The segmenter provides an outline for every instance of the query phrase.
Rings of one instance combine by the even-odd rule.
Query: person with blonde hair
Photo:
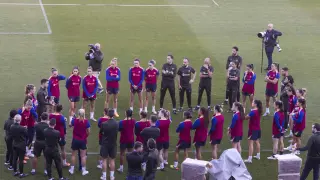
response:
[[[88,67],[87,70],[87,74],[88,75],[84,76],[82,83],[83,93],[82,98],[83,96],[83,102],[82,109],[85,109],[87,103],[90,101],[90,119],[94,121],[98,121],[94,118],[94,114],[96,95],[98,87],[98,78],[93,75],[93,71],[92,67]]]

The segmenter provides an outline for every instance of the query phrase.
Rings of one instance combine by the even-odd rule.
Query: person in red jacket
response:
[[[224,118],[223,113],[222,115],[223,110],[221,106],[220,105],[216,105],[214,108],[214,115],[211,120],[211,126],[208,136],[210,136],[210,142],[212,149],[212,159],[217,159],[218,146],[221,142],[223,136],[223,132]]]
[[[54,105],[55,104],[59,104],[60,96],[60,88],[59,81],[64,80],[67,78],[63,75],[59,74],[58,70],[54,68],[52,68],[51,71],[52,75],[48,78],[49,83],[47,91],[48,91],[48,96],[52,98],[53,98]],[[50,106],[51,109],[48,111],[53,112],[54,106]]]
[[[94,121],[98,121],[94,118],[94,114],[96,95],[97,91],[99,83],[98,84],[98,80],[93,74],[92,67],[88,67],[87,70],[87,74],[88,75],[84,76],[82,83],[83,93],[82,98],[83,96],[83,102],[82,109],[85,109],[87,102],[90,101],[90,119]]]
[[[69,116],[69,123],[71,123],[71,121],[75,113],[76,109],[76,103],[80,101],[80,87],[82,78],[81,77],[79,74],[80,74],[79,69],[77,66],[75,66],[72,71],[72,73],[68,78],[66,81],[66,86],[68,98],[70,103]]]
[[[137,121],[135,124],[135,129],[136,141],[138,141],[142,143],[144,143],[144,141],[140,134],[142,130],[146,128],[146,127],[150,127],[151,124],[149,120],[147,120],[147,113],[143,111],[140,114],[140,121]]]
[[[254,148],[253,146],[254,142],[256,144],[256,148],[257,154],[254,158],[259,160],[260,158],[260,143],[259,141],[261,137],[261,133],[260,120],[262,113],[263,110],[262,103],[260,100],[254,100],[252,104],[252,108],[250,112],[245,118],[245,119],[249,120],[248,136],[249,156],[247,160],[243,160],[245,161],[243,162],[252,163],[252,157]]]
[[[145,104],[144,111],[147,112],[148,110],[148,99],[149,94],[151,94],[152,100],[152,112],[153,114],[157,114],[156,109],[155,111],[156,97],[157,83],[157,79],[159,75],[159,70],[154,67],[156,63],[156,61],[154,60],[150,60],[148,64],[149,67],[146,69],[145,74],[145,91],[146,89]]]
[[[129,80],[131,93],[130,94],[130,108],[133,112],[134,96],[134,94],[137,93],[138,95],[139,101],[139,105],[140,109],[139,112],[142,112],[143,108],[142,91],[142,85],[144,78],[144,74],[145,76],[144,70],[140,65],[140,61],[139,59],[135,59],[134,62],[134,66],[129,69]]]
[[[271,66],[271,71],[270,69],[265,77],[266,87],[265,95],[266,97],[266,110],[263,116],[266,116],[270,114],[269,106],[270,104],[270,98],[272,98],[274,103],[276,100],[276,98],[278,94],[278,83],[280,76],[278,68],[278,64],[274,63]]]
[[[301,144],[301,137],[306,125],[306,100],[304,99],[299,99],[298,102],[299,109],[298,112],[290,114],[293,121],[293,144],[296,143],[296,148],[300,148]],[[296,154],[300,154],[300,152],[298,151],[296,151]]]
[[[242,90],[242,102],[244,107],[246,107],[246,100],[247,96],[249,97],[251,105],[253,102],[255,89],[255,85],[256,75],[254,71],[253,70],[253,64],[248,64],[246,68],[248,69],[244,72],[243,80],[242,78],[243,85]]]
[[[232,146],[233,148],[237,149],[240,154],[241,154],[242,148],[241,150],[241,145],[240,141],[242,140],[243,132],[243,121],[245,117],[244,110],[244,109],[241,103],[237,102],[236,101],[233,105],[232,109],[234,112],[231,124],[228,128],[228,132],[231,138]]]
[[[208,133],[209,117],[209,113],[207,108],[201,107],[198,112],[199,118],[195,120],[195,121],[192,126],[192,129],[195,130],[194,138],[193,142],[196,148],[196,159],[201,160],[201,147],[205,145]]]
[[[157,145],[157,149],[159,152],[160,167],[157,169],[164,170],[164,165],[166,164],[167,166],[168,162],[168,157],[169,141],[170,137],[169,136],[171,120],[170,119],[170,112],[164,109],[162,109],[161,111],[160,109],[159,116],[158,114],[159,119],[156,123],[156,127],[160,129],[160,135],[156,140]]]

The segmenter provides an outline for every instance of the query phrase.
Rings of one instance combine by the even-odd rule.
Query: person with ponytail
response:
[[[276,160],[276,158],[275,156],[278,152],[278,146],[280,142],[280,150],[279,154],[281,155],[283,154],[284,146],[283,138],[284,126],[284,118],[283,107],[283,103],[280,101],[276,101],[274,104],[275,113],[274,114],[272,126],[272,130],[273,146],[273,152],[272,156],[268,157],[269,160]]]
[[[24,105],[28,99],[31,99],[33,103],[33,107],[36,111],[38,104],[37,100],[34,95],[36,91],[36,87],[32,84],[28,84],[27,86],[26,84],[25,91],[25,97],[26,95],[23,106]]]
[[[79,69],[76,65],[72,70],[72,74],[67,78],[65,88],[66,86],[68,98],[70,103],[69,116],[69,121],[70,123],[72,119],[75,114],[76,108],[76,103],[80,101],[80,87],[82,78],[81,77],[79,74],[80,74]]]
[[[170,166],[173,169],[179,170],[178,169],[179,154],[180,150],[183,150],[184,152],[184,159],[188,158],[188,150],[191,146],[191,136],[192,120],[192,116],[191,112],[187,111],[186,111],[183,113],[185,121],[180,122],[176,130],[177,133],[179,133],[179,140],[177,145],[176,146],[174,160],[174,164]]]
[[[122,173],[123,171],[123,169],[124,157],[127,149],[128,154],[130,152],[132,152],[134,145],[134,129],[136,121],[133,118],[133,111],[129,109],[125,112],[125,116],[126,118],[120,121],[119,124],[119,131],[121,132],[120,137],[120,166],[117,170]]]
[[[148,99],[149,94],[151,94],[152,100],[152,112],[153,114],[157,114],[156,110],[155,109],[156,99],[157,81],[159,74],[159,70],[154,67],[156,63],[156,61],[154,60],[150,60],[148,64],[149,67],[146,69],[145,74],[145,91],[146,89],[145,104],[144,111],[147,112],[148,106]]]
[[[110,65],[106,70],[106,95],[105,108],[109,108],[109,106],[110,96],[113,95],[113,108],[115,112],[115,117],[119,117],[119,116],[117,112],[118,100],[119,86],[119,82],[121,79],[121,74],[120,69],[121,68],[117,67],[117,58],[113,58],[110,63]]]
[[[168,155],[169,141],[170,137],[169,136],[171,120],[170,119],[170,114],[168,110],[162,109],[159,113],[158,115],[159,119],[156,123],[156,128],[157,126],[160,130],[160,136],[156,139],[157,149],[159,151],[159,155],[160,167],[157,169],[164,170],[164,165],[166,164],[167,166],[168,162]]]
[[[208,136],[210,136],[210,142],[212,149],[212,159],[216,159],[218,158],[217,154],[218,150],[218,146],[221,142],[223,136],[223,132],[224,118],[223,113],[222,115],[223,110],[221,106],[220,105],[216,105],[215,107],[214,105],[214,115],[211,120],[211,126]]]
[[[234,112],[231,124],[228,128],[229,134],[231,137],[232,147],[236,149],[241,155],[241,150],[242,152],[240,141],[242,140],[243,132],[243,120],[245,119],[244,110],[242,104],[238,102],[235,102],[233,105],[232,109]]]
[[[196,151],[196,159],[201,160],[201,147],[205,145],[208,133],[209,119],[209,112],[207,108],[203,107],[201,107],[198,112],[199,118],[195,120],[195,121],[192,126],[192,129],[195,130],[194,138],[193,143],[195,145]]]
[[[48,80],[49,81],[48,90],[48,96],[52,98],[53,98],[54,105],[55,104],[59,104],[60,93],[59,82],[59,81],[64,80],[67,78],[63,75],[59,74],[58,70],[55,68],[51,68],[51,75]],[[49,106],[51,107],[51,113],[53,110],[53,106]]]
[[[83,96],[82,94],[83,100],[82,109],[84,109],[86,108],[86,104],[90,101],[90,119],[94,121],[97,121],[94,117],[95,102],[96,98],[97,90],[99,85],[97,77],[94,76],[93,73],[92,67],[88,67],[87,70],[87,74],[83,79],[82,84],[83,92]]]
[[[109,120],[111,118],[108,115],[108,113],[109,109],[105,108],[104,111],[104,116],[99,118],[98,121],[98,128],[101,129],[101,124]],[[97,167],[97,168],[102,169],[102,158],[100,155],[99,161]],[[98,139],[99,137],[99,146],[101,146],[102,135],[103,134],[99,132]]]
[[[140,114],[140,121],[137,121],[135,124],[135,129],[136,141],[138,141],[142,143],[144,143],[144,141],[140,134],[142,130],[146,128],[146,127],[150,127],[150,121],[147,120],[147,113],[143,111]],[[145,146],[144,148],[146,148]]]
[[[245,118],[245,119],[249,120],[248,137],[249,154],[248,159],[244,160],[245,161],[243,162],[252,163],[252,157],[253,153],[254,149],[254,144],[255,142],[257,155],[255,156],[253,156],[255,159],[260,160],[260,143],[259,141],[261,137],[261,132],[260,119],[263,112],[262,102],[259,100],[254,100],[252,104],[252,108],[250,112]]]
[[[270,69],[265,77],[266,87],[265,95],[266,97],[266,110],[263,116],[266,116],[270,114],[270,108],[269,110],[270,100],[270,96],[273,100],[275,103],[278,92],[278,83],[280,76],[279,72],[278,71],[278,64],[274,63],[271,66],[271,71]]]
[[[250,102],[252,105],[254,97],[255,85],[256,75],[253,70],[253,64],[248,64],[246,68],[248,69],[244,72],[244,75],[242,81],[243,82],[242,93],[243,106],[246,107],[246,100],[247,96],[249,96]]]

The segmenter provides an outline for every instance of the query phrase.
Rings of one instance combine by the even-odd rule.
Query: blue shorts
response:
[[[71,149],[75,151],[76,150],[85,150],[87,149],[86,144],[87,143],[83,140],[79,140],[73,139],[72,142]]]
[[[157,84],[146,84],[146,91],[149,92],[156,92],[157,88]]]
[[[271,97],[277,97],[277,92],[275,92],[275,91],[270,89],[266,89],[265,94],[266,96]]]
[[[191,147],[191,143],[189,142],[183,141],[179,141],[179,143],[177,145],[178,149],[183,149],[183,150],[187,149]]]
[[[294,131],[293,129],[293,136],[296,137],[301,137],[303,132],[304,131]]]
[[[80,97],[78,96],[70,96],[68,97],[71,103],[72,102],[79,102],[80,101]]]
[[[280,133],[272,136],[272,137],[276,139],[279,139],[283,136],[285,135],[282,133]]]
[[[107,88],[107,93],[110,94],[118,94],[119,92],[119,88]]]
[[[60,146],[61,148],[61,146],[65,146],[66,142],[65,137],[61,138],[60,138],[59,142],[58,142]]]
[[[134,143],[120,143],[120,150],[131,149],[134,147]]]
[[[158,151],[159,151],[163,149],[167,150],[169,147],[169,142],[158,142],[156,143]]]
[[[221,139],[214,139],[212,140],[211,141],[212,146],[213,145],[220,144],[221,143]]]
[[[139,88],[135,89],[132,87],[130,89],[132,93],[141,93],[142,91],[142,87],[137,87]]]
[[[205,143],[205,141],[199,142],[201,141],[197,142],[194,143],[195,147],[198,147],[205,146],[206,141]]]
[[[232,137],[231,139],[233,143],[237,143],[241,141],[242,140],[242,136],[234,136],[236,137]]]
[[[256,141],[257,140],[261,138],[261,130],[252,130],[251,135],[247,138],[250,140]]]
[[[54,97],[54,99],[53,99],[55,104],[59,104],[59,98],[58,97]]]

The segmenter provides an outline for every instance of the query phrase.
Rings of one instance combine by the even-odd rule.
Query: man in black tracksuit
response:
[[[201,101],[204,90],[206,91],[208,108],[209,110],[211,106],[211,88],[212,74],[214,70],[212,66],[210,64],[210,58],[205,58],[204,63],[204,64],[200,69],[200,80],[198,93],[198,97],[197,106],[195,107],[195,111],[199,110],[200,108]]]
[[[13,149],[13,164],[14,176],[18,176],[21,178],[25,177],[29,174],[24,174],[23,171],[24,165],[23,160],[24,162],[24,158],[26,151],[26,138],[28,135],[27,129],[24,127],[20,125],[21,119],[22,118],[21,115],[17,114],[14,118],[14,123],[10,128],[10,134],[12,135],[13,143],[12,145]],[[17,163],[19,160],[19,172],[17,172]]]
[[[57,170],[59,177],[60,180],[64,180],[67,178],[63,178],[62,165],[61,158],[58,145],[60,138],[60,132],[54,129],[55,125],[56,125],[56,121],[55,119],[51,119],[49,122],[49,128],[48,128],[44,130],[45,144],[45,149],[44,154],[46,158],[46,166],[48,178],[51,179],[52,177],[52,170],[51,172],[52,161],[56,162],[55,163],[55,166]]]
[[[229,95],[228,93],[229,101],[229,111],[230,113],[234,102],[236,102],[237,98],[237,96],[239,88],[240,70],[239,70],[234,62],[231,62],[231,67],[228,72],[227,93],[228,91]]]
[[[5,136],[5,140],[7,148],[6,155],[5,165],[9,165],[8,170],[13,170],[12,166],[13,154],[12,145],[13,141],[12,136],[10,133],[10,128],[13,123],[14,125],[14,118],[17,113],[17,110],[11,110],[10,113],[10,117],[5,122],[4,126]]]
[[[279,31],[273,29],[273,24],[268,24],[268,29],[264,32],[266,33],[264,37],[265,52],[268,59],[268,67],[264,70],[270,70],[271,66],[272,62],[273,64],[272,56],[274,49],[275,46],[277,46],[277,38],[278,36],[282,36],[282,33]]]
[[[33,151],[35,156],[32,161],[32,168],[31,173],[33,176],[36,172],[37,165],[38,161],[38,159],[41,155],[41,153],[44,153],[45,147],[46,146],[44,133],[45,129],[49,128],[48,122],[48,117],[49,117],[48,113],[44,112],[41,116],[41,122],[40,122],[35,125],[36,139],[34,145],[34,149]],[[45,171],[45,174],[47,174],[47,171]]]
[[[194,81],[196,76],[196,73],[194,69],[190,66],[189,65],[189,60],[186,58],[184,58],[183,62],[183,66],[179,68],[177,73],[178,77],[179,96],[180,103],[180,107],[178,111],[180,112],[183,110],[184,96],[184,95],[186,91],[187,100],[189,111],[192,111],[191,102],[191,97],[192,89],[191,85]]]
[[[144,151],[146,152],[148,149],[147,142],[150,138],[155,139],[157,139],[160,135],[160,130],[157,126],[156,128],[156,123],[158,119],[157,116],[152,115],[150,118],[151,122],[151,126],[146,128],[142,130],[140,134],[144,141],[143,143]]]
[[[147,142],[147,151],[145,161],[146,159],[146,169],[145,174],[143,180],[154,180],[155,178],[155,174],[157,170],[158,162],[158,158],[159,154],[156,148],[156,143],[154,139],[153,138],[149,138]]]
[[[40,116],[41,118],[42,113],[47,111],[47,105],[53,105],[47,101],[51,98],[49,97],[48,96],[47,90],[48,84],[48,80],[46,79],[42,79],[41,82],[41,86],[37,93],[37,99],[38,103],[37,110],[38,118],[38,122],[42,121],[41,120]]]
[[[143,150],[143,146],[141,142],[137,141],[134,145],[134,151],[129,153],[127,153],[126,158],[128,166],[127,180],[137,180],[142,179],[143,174],[142,170],[141,165],[144,161],[143,154],[142,155]]]
[[[281,71],[283,78],[281,82],[281,88],[280,99],[283,103],[283,108],[285,117],[284,128],[285,129],[289,128],[288,127],[289,115],[290,111],[288,114],[289,106],[289,98],[287,94],[287,89],[290,88],[292,89],[290,90],[294,90],[293,87],[294,80],[292,76],[290,74],[289,76],[288,70],[290,70],[286,67],[283,67]]]
[[[174,63],[173,65],[173,57],[172,55],[168,55],[167,58],[167,63],[163,65],[162,70],[162,79],[161,83],[160,100],[160,109],[162,109],[163,108],[164,100],[166,93],[166,92],[168,89],[171,97],[173,108],[173,113],[176,114],[176,107],[175,88],[175,79],[177,71],[177,67]]]

